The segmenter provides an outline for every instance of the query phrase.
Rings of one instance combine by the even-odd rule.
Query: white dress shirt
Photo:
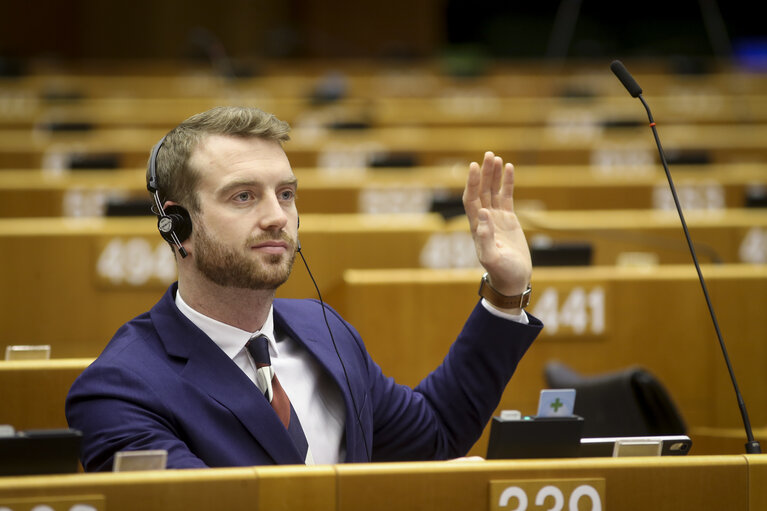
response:
[[[332,464],[345,461],[345,408],[342,395],[337,386],[312,355],[295,340],[279,332],[275,335],[272,306],[263,327],[255,332],[248,332],[208,317],[196,311],[183,301],[181,295],[177,291],[175,302],[181,312],[216,343],[255,384],[256,366],[244,345],[254,334],[264,334],[268,339],[272,367],[286,392],[300,421],[310,447],[315,464]]]
[[[298,416],[310,447],[315,464],[335,464],[345,460],[345,408],[342,394],[334,382],[309,351],[303,348],[299,342],[281,333],[274,333],[273,305],[262,328],[254,332],[247,332],[204,315],[189,307],[177,291],[175,302],[181,313],[200,329],[233,360],[255,385],[256,377],[256,366],[245,346],[248,340],[256,334],[264,334],[268,339],[271,363]],[[529,321],[524,311],[519,315],[512,315],[496,309],[483,298],[480,302],[491,314],[528,325]]]

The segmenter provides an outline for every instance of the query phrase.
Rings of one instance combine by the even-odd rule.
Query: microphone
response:
[[[698,276],[699,280],[716,333],[723,356],[728,370],[738,403],[747,437],[747,442],[745,446],[747,454],[761,454],[760,444],[754,438],[745,404],[737,382],[709,295],[698,261],[677,193],[672,178],[660,141],[652,114],[648,104],[643,97],[641,88],[619,59],[611,63],[610,68],[633,97],[638,97],[646,110],[651,127],[673,198]]]
[[[641,96],[642,92],[641,88],[631,74],[630,74],[621,61],[616,60],[611,63],[610,67],[613,72],[618,78],[633,98]]]

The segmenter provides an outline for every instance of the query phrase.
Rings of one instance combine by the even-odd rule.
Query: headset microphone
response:
[[[649,107],[642,95],[642,90],[620,60],[614,60],[610,67],[613,72],[632,96],[639,98],[646,110],[662,163],[690,251],[694,263],[721,349],[731,380],[736,396],[747,436],[746,453],[751,454],[761,453],[760,444],[754,438],[745,404],[737,383],[735,376],[709,295],[697,258],[693,244],[684,217],[681,206],[657,131],[655,122]]]
[[[362,438],[367,453],[373,448],[369,446],[359,414],[359,409],[356,401],[354,395],[346,367],[341,356],[326,314],[326,306],[323,300],[318,286],[313,276],[305,258],[301,250],[299,241],[297,250],[302,260],[317,293],[326,326],[335,351],[342,368],[355,414]]]
[[[297,231],[296,238],[297,248],[297,252],[301,253],[301,246],[300,239],[298,234],[298,230],[300,226],[300,217],[297,216]],[[306,267],[306,263],[304,259],[304,263]],[[307,265],[307,269],[308,271],[308,267]],[[303,260],[303,255],[302,258]]]
[[[150,156],[149,167],[149,179],[147,183],[147,189],[153,196],[155,204],[154,212],[158,215],[158,229],[161,235],[168,243],[177,247],[182,258],[188,255],[182,244],[191,234],[192,230],[191,217],[186,209],[178,205],[172,205],[165,209],[159,196],[157,180],[156,163],[159,151],[163,144],[166,137],[164,136],[153,148]]]

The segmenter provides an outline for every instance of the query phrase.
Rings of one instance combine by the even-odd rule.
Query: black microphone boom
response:
[[[737,382],[709,295],[686,223],[681,206],[661,144],[650,108],[642,95],[642,89],[625,67],[618,59],[611,63],[610,68],[633,97],[638,97],[646,110],[650,124],[673,198],[699,279],[727,368],[731,379],[738,403],[747,437],[747,442],[745,446],[747,454],[761,454],[760,444],[754,438],[745,404]]]

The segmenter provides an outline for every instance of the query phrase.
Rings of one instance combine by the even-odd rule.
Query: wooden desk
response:
[[[97,355],[119,326],[131,318],[150,309],[176,277],[175,263],[170,248],[158,235],[154,220],[149,218],[107,219],[59,219],[0,219],[0,317],[3,327],[0,344],[51,344],[53,357],[92,357]],[[412,267],[419,259],[422,248],[431,234],[444,228],[444,222],[439,215],[419,215],[331,216],[302,215],[300,233],[304,254],[323,294],[340,283],[345,268]],[[298,257],[291,278],[279,291],[279,297],[316,297],[316,292],[307,272]]]
[[[538,211],[520,212],[520,219],[529,243],[535,244],[538,236],[555,241],[586,241],[593,245],[593,264],[602,265],[619,264],[627,253],[647,253],[662,264],[680,264],[692,261],[677,212],[669,211],[614,210],[610,211]],[[685,213],[686,221],[700,261],[707,262],[743,263],[762,264],[767,263],[767,210],[759,208],[747,209],[689,211]],[[466,231],[465,222],[454,221],[456,232]]]
[[[692,263],[690,252],[676,211],[642,210],[551,211],[527,209],[520,205],[518,215],[530,246],[546,248],[561,243],[578,242],[591,246],[591,264],[616,266]],[[700,262],[767,264],[767,210],[758,208],[719,210],[690,210],[684,214]],[[466,217],[457,217],[450,220],[446,229],[430,238],[422,253],[422,268],[456,268],[477,266],[476,258],[470,257],[474,248]]]
[[[169,130],[191,115],[222,105],[251,105],[275,114],[295,127],[320,126],[355,121],[373,127],[396,126],[548,126],[562,131],[601,130],[613,123],[645,123],[644,110],[624,95],[577,98],[529,96],[507,97],[476,84],[473,88],[447,88],[429,97],[395,97],[380,95],[372,97],[347,97],[331,102],[313,102],[309,96],[310,88],[306,87],[293,97],[275,97],[275,93],[267,93],[254,87],[233,93],[224,86],[201,96],[189,97],[168,95],[163,97],[136,95],[89,97],[69,102],[47,101],[31,92],[18,91],[16,107],[12,114],[0,115],[0,126],[4,129],[39,129],[51,124],[86,124],[96,129],[123,127],[154,127]],[[650,99],[655,117],[665,124],[729,124],[767,121],[767,96],[760,94],[725,94],[715,91],[691,95],[678,92],[673,96],[654,96]]]
[[[590,61],[564,63],[554,68],[536,61],[520,62],[494,62],[477,77],[450,76],[440,61],[397,62],[320,60],[301,61],[292,60],[259,62],[259,75],[250,78],[228,79],[215,73],[209,66],[195,66],[185,62],[139,63],[123,63],[71,64],[65,69],[50,69],[40,66],[21,78],[0,81],[0,87],[9,90],[28,91],[36,95],[52,90],[75,91],[86,97],[138,96],[143,97],[194,97],[209,94],[240,94],[257,92],[268,97],[299,97],[330,76],[341,82],[352,97],[370,98],[383,97],[432,97],[451,92],[478,91],[503,97],[526,96],[552,96],[565,94],[626,96],[626,92],[608,68],[608,62],[596,65]],[[627,64],[648,95],[687,94],[689,99],[705,93],[738,94],[763,93],[765,89],[765,75],[711,62],[708,73],[676,73],[665,63],[633,60]]]
[[[739,427],[722,428],[708,427],[696,427],[691,430],[689,434],[695,447],[695,452],[699,454],[713,455],[736,454],[745,452],[745,445],[747,438],[744,427]],[[759,442],[763,452],[767,452],[767,427],[764,427],[762,422],[756,425],[752,424],[752,431],[755,440]],[[762,409],[763,403],[745,403],[753,408],[757,407]]]
[[[294,172],[299,180],[298,207],[301,213],[427,213],[433,201],[445,197],[460,198],[466,179],[467,165],[402,169],[347,169],[330,172],[309,168],[295,168]],[[601,172],[598,167],[565,165],[557,166],[519,165],[516,173],[515,202],[518,210],[543,209],[549,210],[662,209],[673,208],[665,175],[660,167],[652,166],[614,173]],[[132,199],[150,200],[145,185],[145,169],[134,169],[103,171],[71,171],[58,174],[39,170],[0,170],[0,217],[103,216],[108,201]],[[674,179],[685,209],[743,208],[750,187],[767,186],[767,166],[760,164],[713,164],[704,166],[677,166],[674,170]]]
[[[94,360],[88,357],[87,359],[58,359],[35,361],[0,361],[0,424],[10,424],[17,430],[63,428],[68,427],[64,413],[65,399],[70,387],[79,374]]]
[[[147,511],[181,509],[192,511],[213,509],[242,510],[248,509],[389,510],[482,510],[511,509],[491,500],[491,487],[495,486],[495,499],[501,490],[513,486],[528,499],[528,509],[552,509],[553,496],[536,505],[536,497],[545,485],[551,485],[550,491],[559,492],[567,506],[577,485],[592,486],[596,491],[600,506],[590,505],[590,497],[575,498],[577,505],[571,509],[671,510],[688,509],[723,509],[759,511],[765,500],[765,461],[758,455],[742,456],[640,458],[564,460],[527,460],[448,463],[440,462],[336,465],[312,467],[260,467],[110,474],[81,474],[61,476],[8,477],[0,479],[0,504],[27,511],[34,504],[49,504],[57,511],[67,509],[78,500],[92,503],[96,509],[116,511],[141,509]]]
[[[694,269],[689,265],[646,268],[590,267],[578,268],[536,268],[533,278],[533,297],[528,311],[544,320],[544,331],[521,362],[502,399],[499,409],[515,409],[534,414],[540,389],[545,387],[542,370],[547,360],[558,359],[586,375],[610,372],[634,365],[644,366],[659,378],[669,390],[689,426],[737,427],[741,421],[730,383]],[[344,289],[327,297],[329,303],[344,312],[345,318],[357,328],[374,360],[400,383],[415,385],[441,361],[477,299],[480,270],[350,270],[344,273]],[[767,338],[767,323],[762,310],[767,298],[767,266],[724,265],[703,267],[703,271],[746,403],[767,402],[767,349],[755,340]],[[767,423],[767,409],[753,404],[750,410],[753,424]],[[488,431],[471,452],[480,455],[485,453]],[[394,347],[390,339],[400,340]]]
[[[648,127],[603,130],[562,130],[545,127],[483,127],[396,127],[338,131],[309,128],[296,128],[286,150],[293,166],[328,168],[372,166],[383,155],[406,155],[414,160],[415,165],[441,165],[480,159],[484,151],[490,149],[519,165],[541,164],[552,165],[592,164],[605,169],[645,166],[657,161],[657,150]],[[113,155],[119,168],[142,167],[146,162],[151,148],[167,131],[155,128],[115,128],[82,133],[63,133],[57,134],[31,133],[27,130],[0,130],[0,168],[67,168],[71,154],[104,154]],[[664,148],[667,153],[704,151],[712,163],[749,162],[764,162],[767,158],[767,129],[764,124],[737,125],[666,125],[659,129]]]
[[[100,511],[141,510],[202,510],[223,509],[237,511],[260,509],[306,509],[335,510],[335,475],[331,466],[305,467],[274,467],[267,473],[259,476],[260,469],[250,467],[195,470],[137,472],[51,476],[0,477],[0,507],[8,501],[14,504],[11,509],[30,509],[22,506],[29,502],[46,503],[58,511],[68,510],[74,502],[87,502]]]
[[[150,218],[74,219],[0,219],[0,272],[4,285],[0,291],[0,312],[4,325],[2,342],[6,344],[52,344],[54,358],[95,356],[118,327],[130,318],[148,310],[176,277],[175,263],[170,250],[157,234],[154,220]],[[477,267],[476,256],[464,219],[454,220],[449,228],[439,215],[308,215],[302,215],[301,236],[304,253],[324,296],[341,285],[342,272],[347,269],[450,267]],[[584,211],[571,218],[558,212],[547,212],[536,217],[540,224],[559,217],[568,226],[559,231],[594,241],[596,262],[615,263],[619,253],[634,250],[649,250],[643,238],[662,234],[671,247],[658,251],[660,263],[688,262],[689,258],[674,215],[662,215],[663,222],[654,220],[651,215],[604,213],[591,217]],[[722,212],[724,220],[712,222],[710,216],[688,220],[697,243],[709,243],[725,261],[738,261],[744,241],[764,232],[767,225],[767,212]],[[299,260],[290,279],[277,293],[282,297],[314,297],[317,292]],[[609,238],[612,231],[621,234],[616,241]],[[27,298],[30,289],[34,289],[34,296]],[[588,231],[598,227],[597,235]]]

